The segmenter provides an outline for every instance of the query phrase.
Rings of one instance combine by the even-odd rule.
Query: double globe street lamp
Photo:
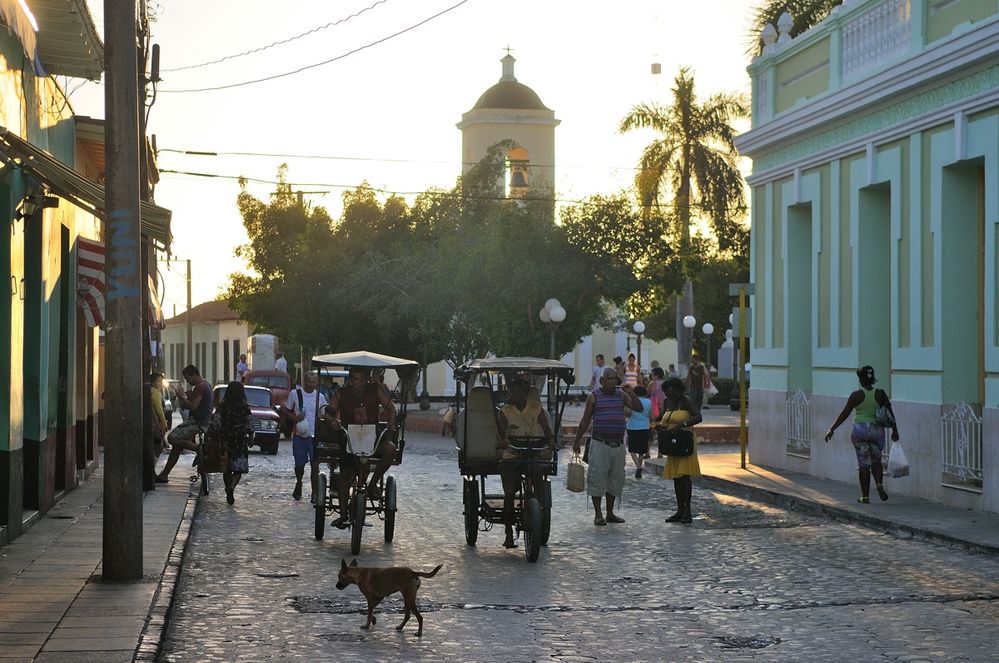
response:
[[[551,298],[546,301],[544,308],[540,309],[539,316],[540,320],[548,326],[550,334],[550,348],[549,355],[551,359],[555,359],[555,336],[557,327],[566,317],[566,311],[557,299]]]
[[[693,355],[693,330],[696,325],[696,318],[692,315],[686,315],[682,320],[683,327],[687,330],[687,354],[685,358],[689,368],[691,358]]]

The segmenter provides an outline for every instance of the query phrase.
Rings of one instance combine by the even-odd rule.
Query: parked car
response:
[[[249,386],[265,388],[271,392],[271,404],[274,408],[278,408],[286,403],[289,393],[293,386],[290,375],[284,371],[270,370],[251,370],[244,373],[242,380],[245,386]],[[288,417],[283,417],[281,423],[281,432],[286,437],[290,436],[293,424]]]
[[[254,429],[253,446],[258,446],[262,452],[273,455],[277,454],[279,445],[279,431],[281,417],[271,403],[271,391],[264,387],[245,386],[245,390],[247,401],[250,407],[252,424]],[[226,385],[218,385],[214,388],[213,399],[213,409],[217,409],[223,398],[226,390]]]

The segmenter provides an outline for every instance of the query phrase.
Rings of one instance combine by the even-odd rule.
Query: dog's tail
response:
[[[414,575],[422,577],[431,578],[435,576],[442,567],[442,564],[438,564],[431,572],[422,572],[414,571]]]

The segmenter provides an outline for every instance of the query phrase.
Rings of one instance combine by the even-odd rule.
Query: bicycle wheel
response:
[[[351,553],[355,555],[359,554],[366,511],[366,492],[363,490],[358,490],[354,494],[351,506]]]
[[[327,476],[323,473],[318,474],[316,500],[314,507],[315,531],[315,540],[321,540],[324,536],[326,512],[325,508],[327,487]]]
[[[396,516],[397,492],[395,477],[389,476],[385,478],[384,497],[384,539],[386,543],[391,543],[394,537],[395,520]]]
[[[465,479],[463,492],[465,537],[468,545],[474,546],[477,543],[479,510],[479,495],[477,482],[473,479]]]
[[[525,553],[528,562],[536,562],[539,556],[541,543],[541,508],[539,500],[534,497],[529,497],[526,502],[524,513]]]

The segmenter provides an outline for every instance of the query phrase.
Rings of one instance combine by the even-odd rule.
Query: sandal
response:
[[[863,496],[858,498],[858,503],[863,504],[868,504],[869,502],[869,497],[865,496]]]
[[[342,517],[334,520],[330,523],[332,527],[342,530],[348,529],[349,524],[347,519]]]
[[[594,521],[594,525],[599,526],[605,526],[607,525],[607,521],[601,516],[595,516]]]
[[[883,501],[888,501],[888,494],[885,488],[881,485],[876,486],[879,497]]]
[[[626,520],[615,514],[611,514],[606,517],[606,521],[609,523],[625,523]]]

